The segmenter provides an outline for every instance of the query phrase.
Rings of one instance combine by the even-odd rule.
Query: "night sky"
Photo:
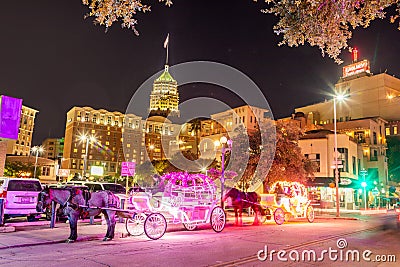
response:
[[[93,25],[93,18],[83,19],[88,10],[79,0],[21,0],[17,1],[3,1],[0,11],[0,94],[22,98],[24,105],[39,110],[36,121],[32,145],[40,144],[46,137],[63,137],[67,111],[74,106],[86,106],[124,112],[135,90],[149,77],[163,68],[165,57],[164,41],[167,33],[170,32],[170,65],[191,61],[204,60],[224,63],[245,73],[260,87],[269,103],[275,118],[289,116],[295,108],[324,100],[329,89],[340,77],[342,68],[331,59],[322,57],[318,49],[307,45],[297,48],[277,47],[280,37],[275,35],[272,28],[277,20],[274,16],[260,13],[263,2],[255,3],[250,0],[176,0],[170,9],[155,1],[150,1],[152,12],[138,15],[140,36],[135,36],[131,30],[121,28],[118,22],[105,33],[105,27]],[[370,59],[372,73],[386,72],[400,77],[400,31],[386,19],[374,21],[370,28],[356,30],[349,45],[359,48],[359,59]],[[180,88],[181,102],[201,94],[223,99],[225,91],[215,86],[197,85],[186,85]],[[347,65],[351,60],[351,54],[346,51],[340,55]],[[227,99],[228,103],[233,106],[239,104],[236,99]]]

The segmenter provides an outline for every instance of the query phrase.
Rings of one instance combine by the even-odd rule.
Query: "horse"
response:
[[[231,188],[223,197],[223,203],[229,198],[231,198],[232,204],[235,214],[235,225],[242,226],[242,212],[244,208],[252,208],[254,212],[255,216],[254,220],[253,225],[259,225],[261,224],[258,218],[260,214],[264,216],[264,211],[260,207],[260,203],[261,197],[255,192],[244,192],[239,190],[235,188]],[[239,218],[239,223],[238,221]]]
[[[69,243],[76,241],[77,237],[77,225],[79,217],[83,218],[91,216],[96,216],[102,213],[106,219],[107,225],[107,231],[103,241],[108,241],[114,238],[115,225],[116,223],[115,215],[127,218],[127,214],[121,211],[117,211],[120,205],[118,197],[111,192],[106,190],[94,192],[89,192],[86,187],[79,187],[71,186],[73,187],[49,188],[44,188],[39,194],[36,209],[39,212],[43,212],[44,209],[50,207],[52,200],[60,204],[68,218],[70,227],[70,234],[66,242]]]

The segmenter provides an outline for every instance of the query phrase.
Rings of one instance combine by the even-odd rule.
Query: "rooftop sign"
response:
[[[368,60],[365,60],[357,62],[354,63],[343,67],[343,78],[347,77],[361,73],[365,72],[369,73],[370,71],[370,64]]]

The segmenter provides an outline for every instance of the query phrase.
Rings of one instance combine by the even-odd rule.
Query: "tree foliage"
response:
[[[112,26],[113,22],[121,21],[121,27],[126,28],[133,30],[136,35],[139,35],[135,27],[137,23],[135,16],[139,11],[144,13],[150,11],[150,6],[143,4],[141,0],[82,0],[83,4],[89,6],[90,12],[85,17],[94,16],[94,23],[97,24],[104,25],[107,29]],[[160,2],[164,2],[168,6],[172,5],[172,0],[159,0]]]
[[[263,132],[257,131],[246,134],[239,128],[240,133],[233,138],[233,145],[241,152],[236,154],[236,158],[231,158],[232,163],[231,169],[238,172],[240,179],[235,183],[241,188],[246,189],[254,180],[263,181],[265,188],[275,182],[280,180],[295,181],[305,183],[309,178],[313,178],[317,166],[303,155],[301,149],[298,145],[298,140],[304,134],[297,125],[287,122],[277,121],[275,125],[270,122],[262,126]],[[244,170],[238,168],[241,162],[248,162]],[[267,156],[263,162],[260,159],[261,152],[266,152]],[[267,161],[272,161],[272,165],[264,163]],[[263,136],[264,142],[261,147],[261,138]],[[273,126],[275,131],[270,131]],[[276,131],[276,135],[271,133]],[[277,138],[274,141],[272,137]]]
[[[297,46],[304,45],[306,41],[312,46],[316,46],[320,49],[323,56],[326,54],[338,63],[343,63],[339,56],[342,50],[348,47],[348,41],[352,36],[352,31],[357,27],[362,27],[367,28],[373,20],[377,18],[384,19],[386,14],[385,8],[395,5],[397,6],[397,15],[389,17],[392,23],[396,21],[400,13],[400,4],[398,0],[264,0],[270,6],[262,11],[265,13],[273,14],[279,18],[278,22],[274,27],[275,33],[282,34],[283,38],[279,45]]]
[[[6,160],[5,165],[4,171],[4,175],[7,177],[26,177],[26,175],[29,175],[29,177],[39,177],[41,168],[39,167],[36,168],[36,173],[37,174],[33,175],[34,171],[34,166],[32,163],[18,162],[11,162]]]
[[[320,49],[323,56],[326,54],[338,63],[343,63],[339,56],[342,50],[348,48],[348,40],[351,39],[353,30],[358,27],[362,27],[367,28],[373,20],[378,18],[382,19],[386,17],[386,13],[385,9],[392,6],[396,7],[395,15],[390,16],[390,20],[393,24],[400,16],[400,0],[264,0],[267,6],[262,12],[275,15],[279,19],[278,23],[274,26],[275,33],[282,36],[283,38],[279,45],[298,46],[308,43],[312,46],[316,46]],[[150,6],[143,4],[143,0],[82,0],[83,4],[89,6],[90,12],[85,16],[93,16],[95,23],[103,25],[108,29],[114,22],[121,21],[121,25],[126,28],[131,29],[138,35],[136,28],[137,21],[135,18],[138,12],[147,12],[151,10]],[[158,0],[168,6],[172,5],[172,0]]]
[[[286,122],[278,121],[276,125],[276,135],[277,141],[275,157],[269,172],[265,180],[264,185],[270,185],[278,180],[295,181],[305,183],[309,178],[313,178],[317,167],[313,163],[302,154],[301,149],[298,145],[298,140],[303,134],[300,128],[294,124]]]

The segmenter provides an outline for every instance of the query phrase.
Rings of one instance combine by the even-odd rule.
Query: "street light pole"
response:
[[[96,142],[96,138],[93,136],[82,135],[79,137],[81,141],[85,141],[86,142],[86,146],[84,160],[84,164],[82,174],[82,175],[84,178],[86,174],[87,164],[88,155],[89,145],[89,141]]]
[[[35,146],[31,149],[35,154],[35,163],[33,176],[35,177],[36,175],[37,166],[39,151],[41,154],[44,150],[42,146]]]
[[[89,147],[89,139],[90,138],[86,137],[86,145],[85,152],[84,163],[82,176],[85,178],[87,166],[88,149]]]
[[[225,174],[224,176],[225,170],[225,154],[226,152],[231,150],[232,144],[232,140],[226,140],[228,139],[224,136],[223,135],[220,139],[221,147],[221,175],[220,179],[221,185],[221,208],[224,209],[223,194],[224,190]],[[228,147],[225,146],[228,145]]]
[[[340,209],[339,190],[339,179],[338,160],[338,153],[337,130],[337,120],[336,101],[336,95],[333,100],[334,100],[334,142],[335,166],[335,179],[336,199],[336,217],[340,217]]]

